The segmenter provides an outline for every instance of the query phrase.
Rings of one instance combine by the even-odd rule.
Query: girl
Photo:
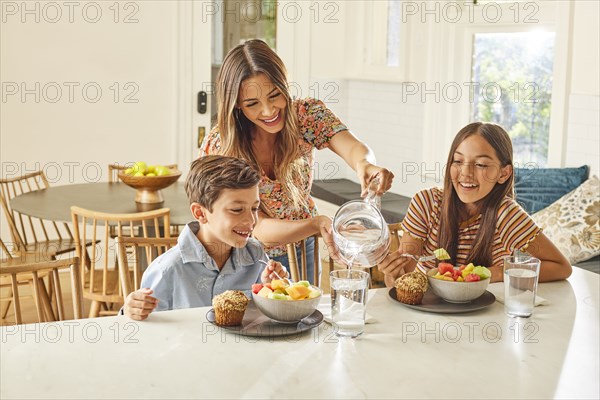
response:
[[[331,253],[335,253],[331,232],[331,219],[325,216],[318,216],[315,204],[310,194],[313,177],[314,150],[328,147],[356,171],[364,195],[369,183],[376,177],[380,178],[377,192],[381,195],[391,187],[393,175],[390,171],[375,165],[375,158],[370,149],[356,138],[322,102],[310,98],[293,100],[289,94],[286,68],[276,53],[260,40],[251,40],[232,49],[225,58],[217,78],[216,87],[218,107],[217,124],[203,144],[201,154],[221,154],[245,159],[261,173],[260,187],[261,211],[253,235],[264,244],[270,257],[288,266],[285,244],[298,241],[317,233],[321,234]],[[311,237],[307,244],[307,275],[312,278],[314,269],[313,260],[314,243]]]
[[[571,273],[571,267],[568,261],[541,231],[514,199],[513,186],[512,143],[507,133],[499,125],[477,122],[468,125],[459,131],[452,144],[445,171],[444,189],[434,188],[421,191],[412,199],[406,216],[401,225],[404,232],[398,251],[389,254],[378,267],[385,275],[386,285],[392,286],[395,279],[407,272],[414,270],[417,262],[402,255],[408,253],[419,256],[432,254],[436,248],[446,248],[454,264],[466,264],[470,262],[489,267],[492,273],[491,282],[503,281],[503,257],[511,254],[516,250],[524,251],[541,260],[539,281],[565,280]],[[427,267],[434,267],[436,262],[423,263]]]

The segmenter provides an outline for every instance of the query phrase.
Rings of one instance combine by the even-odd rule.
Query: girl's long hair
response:
[[[303,161],[298,144],[299,136],[298,117],[292,106],[292,100],[288,87],[287,71],[282,61],[272,49],[264,42],[260,40],[250,40],[235,47],[226,55],[217,77],[216,92],[218,105],[217,126],[221,141],[221,154],[244,159],[260,172],[260,168],[252,146],[252,129],[254,124],[247,119],[240,108],[236,108],[242,82],[261,73],[265,74],[283,95],[287,102],[284,128],[278,133],[273,151],[274,155],[274,171],[277,178],[296,206],[305,202],[301,195],[301,187],[306,184],[302,172]]]
[[[453,186],[451,171],[454,154],[461,143],[469,137],[476,134],[481,136],[493,147],[500,162],[500,168],[513,164],[513,152],[510,138],[504,129],[497,125],[488,123],[476,122],[468,125],[461,129],[455,137],[450,150],[445,171],[444,187],[442,205],[442,213],[440,219],[440,229],[438,239],[438,246],[447,250],[452,259],[456,262],[458,249],[458,241],[459,217],[463,215],[462,210],[463,204],[460,200]],[[492,266],[492,251],[497,221],[497,213],[503,199],[507,196],[514,198],[513,185],[513,173],[503,184],[497,183],[489,194],[482,199],[477,204],[482,215],[479,228],[467,259],[477,265]]]

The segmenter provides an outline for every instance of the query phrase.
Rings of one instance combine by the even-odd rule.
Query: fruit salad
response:
[[[302,300],[315,298],[320,296],[321,292],[316,288],[312,287],[308,281],[300,281],[289,285],[283,280],[278,280],[276,279],[271,281],[271,283],[263,284],[253,284],[252,289],[253,293],[266,298],[278,300]]]
[[[472,263],[458,267],[448,263],[438,263],[438,272],[432,278],[443,280],[461,282],[475,282],[487,279],[491,277],[491,272],[488,268],[481,266],[476,266]]]
[[[447,251],[443,248],[439,248],[435,250],[434,251],[433,253],[437,259],[441,261],[448,260],[450,259],[450,257]]]

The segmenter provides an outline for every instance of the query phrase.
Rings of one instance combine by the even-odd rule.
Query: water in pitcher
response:
[[[381,241],[381,229],[366,229],[349,229],[343,230],[339,233],[343,238],[343,247],[340,248],[341,256],[350,269],[354,265],[368,266],[373,265],[373,259],[379,257],[377,254],[383,251]]]

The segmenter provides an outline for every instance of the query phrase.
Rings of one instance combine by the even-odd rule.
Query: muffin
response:
[[[428,288],[428,282],[427,278],[424,274],[415,271],[415,272],[408,273],[402,276],[395,281],[396,297],[400,302],[407,304],[416,305],[421,304],[425,292]]]
[[[215,296],[212,301],[215,317],[215,321],[217,325],[230,326],[240,325],[242,323],[243,317],[249,301],[243,292],[235,290],[228,290],[219,295]]]
[[[426,292],[428,288],[428,279],[426,275],[417,270],[405,274],[398,279],[405,281],[409,283],[413,283],[421,287],[422,291]]]

